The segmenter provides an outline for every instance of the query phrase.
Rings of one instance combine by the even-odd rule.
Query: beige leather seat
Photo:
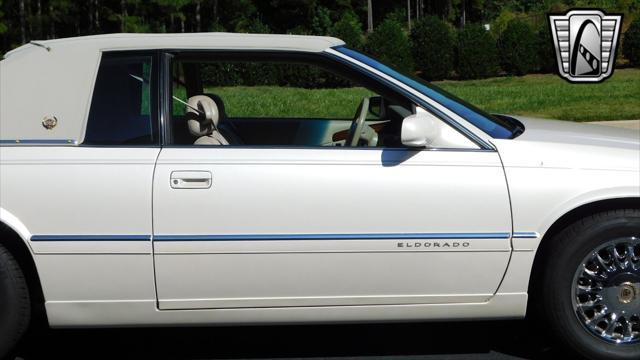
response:
[[[187,123],[189,131],[192,135],[198,137],[193,145],[229,145],[228,141],[219,131],[218,127],[220,119],[220,114],[217,106],[214,100],[207,96],[203,95],[196,95],[188,99],[187,118]],[[195,110],[197,108],[199,112]]]

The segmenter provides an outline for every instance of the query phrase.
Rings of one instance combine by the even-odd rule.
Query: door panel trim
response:
[[[452,295],[405,295],[383,296],[368,296],[294,297],[248,298],[195,299],[166,299],[159,302],[160,311],[167,310],[217,309],[269,308],[304,307],[322,307],[323,302],[329,302],[335,306],[362,306],[389,305],[393,306],[402,305],[433,304],[468,303],[484,303],[491,299],[494,294]]]
[[[32,235],[30,240],[33,241],[150,241],[152,236],[148,235]]]
[[[239,234],[217,235],[157,235],[153,237],[154,241],[274,241],[297,240],[378,240],[401,239],[409,239],[413,240],[422,239],[506,239],[510,238],[511,234],[507,232],[497,232],[495,233],[398,233],[332,234]]]
[[[509,232],[499,232],[493,233],[485,232],[483,233],[379,233],[357,234],[244,234],[210,235],[157,235],[153,237],[154,241],[176,242],[181,241],[272,241],[311,240],[386,240],[395,239],[408,240],[431,239],[507,239],[511,237],[516,238],[538,238],[539,234],[535,232],[514,232],[512,236]],[[32,235],[30,241],[149,241],[153,238],[149,235]]]

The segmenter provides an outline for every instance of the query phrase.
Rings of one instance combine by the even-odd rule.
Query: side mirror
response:
[[[429,146],[437,140],[441,135],[443,123],[433,115],[425,111],[422,111],[404,118],[402,123],[401,132],[401,140],[402,144],[408,147],[425,147]]]

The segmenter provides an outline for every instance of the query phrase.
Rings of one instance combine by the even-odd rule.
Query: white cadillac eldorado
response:
[[[439,89],[398,71],[347,47],[336,38],[303,36],[205,33],[201,34],[117,34],[32,42],[8,53],[0,63],[0,357],[10,352],[36,314],[45,313],[50,327],[95,327],[503,319],[534,314],[558,341],[582,356],[597,359],[640,359],[640,135],[636,132],[591,125],[488,114]]]

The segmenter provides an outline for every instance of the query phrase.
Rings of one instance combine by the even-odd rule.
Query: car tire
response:
[[[532,297],[544,326],[559,344],[572,353],[590,359],[640,359],[640,339],[632,335],[640,330],[640,319],[634,317],[640,308],[640,236],[640,209],[623,209],[603,212],[586,217],[568,226],[554,237],[543,253],[541,280]]]
[[[8,356],[27,329],[30,321],[31,313],[31,306],[29,293],[27,283],[23,273],[19,265],[16,260],[6,248],[0,244],[0,360]]]

